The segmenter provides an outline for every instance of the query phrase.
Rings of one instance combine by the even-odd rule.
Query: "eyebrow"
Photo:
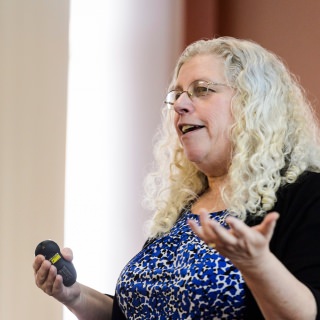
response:
[[[199,79],[197,79],[191,82],[190,83],[187,88],[188,88],[192,83],[201,81],[203,82],[207,82],[205,83],[215,85],[226,86],[231,87],[228,83],[215,81],[209,80]],[[171,87],[169,91],[178,90],[183,90],[182,86],[181,85],[177,85],[172,87]]]

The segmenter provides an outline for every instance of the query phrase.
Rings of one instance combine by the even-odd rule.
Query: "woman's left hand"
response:
[[[260,224],[253,227],[249,227],[243,222],[235,217],[229,216],[226,219],[227,224],[231,227],[227,229],[222,226],[216,221],[209,218],[208,214],[203,210],[200,214],[200,219],[201,227],[195,221],[191,220],[189,222],[191,229],[204,241],[211,247],[215,248],[224,256],[230,259],[236,267],[240,269],[245,268],[255,268],[259,266],[270,253],[269,248],[269,244],[279,215],[277,212],[273,212],[266,215],[264,219]]]

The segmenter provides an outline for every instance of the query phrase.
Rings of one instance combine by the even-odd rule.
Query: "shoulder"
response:
[[[273,237],[271,241],[271,249],[278,255],[288,253],[290,248],[296,252],[299,248],[303,253],[308,247],[313,253],[318,252],[320,256],[320,248],[318,245],[320,238],[320,173],[306,172],[294,183],[286,185],[280,189],[277,195],[277,201],[272,211],[277,211],[280,215],[279,219],[277,222]],[[316,244],[319,248],[315,248],[311,245]]]
[[[306,187],[311,187],[314,185],[320,185],[320,174],[319,172],[315,172],[307,171],[303,173],[302,173],[295,182],[291,184],[287,184],[284,188],[289,187],[295,187],[299,188],[303,186]]]
[[[299,178],[296,182],[286,185],[280,189],[277,194],[277,201],[274,207],[271,211],[277,211],[280,215],[275,231],[274,238],[278,238],[284,240],[291,235],[293,237],[297,237],[297,232],[302,235],[304,239],[307,238],[306,234],[316,234],[318,239],[320,236],[319,229],[320,231],[320,173],[311,172],[307,172],[302,175]]]
[[[306,208],[310,203],[314,204],[317,209],[319,209],[319,215],[320,213],[320,173],[316,172],[306,171],[298,177],[298,179],[293,183],[287,184],[279,188],[276,194],[277,199],[275,204],[273,208],[268,212],[277,211],[280,215],[283,221],[287,217],[289,218],[292,214],[296,216],[300,213],[303,214],[306,212]],[[249,214],[246,219],[246,223],[250,226],[258,224],[263,220],[263,216],[256,217]]]
[[[285,185],[280,188],[277,193],[277,201],[274,209],[285,206],[286,207],[293,205],[298,206],[304,206],[308,204],[311,200],[320,199],[320,173],[307,171],[300,176],[294,183]]]

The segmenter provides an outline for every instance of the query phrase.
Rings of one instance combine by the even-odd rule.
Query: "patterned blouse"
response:
[[[116,288],[116,294],[119,305],[125,315],[129,319],[141,320],[200,319],[243,319],[245,304],[245,296],[244,281],[240,273],[227,258],[220,255],[216,250],[209,247],[193,233],[187,222],[190,218],[199,222],[199,216],[186,210],[168,233],[150,243],[128,263],[121,273]],[[225,218],[228,213],[223,211],[210,214],[211,219],[215,219],[226,227]]]

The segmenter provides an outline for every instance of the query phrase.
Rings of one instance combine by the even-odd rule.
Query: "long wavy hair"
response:
[[[177,61],[170,87],[174,86],[182,65],[197,55],[208,54],[222,59],[225,67],[225,75],[228,82],[235,90],[231,108],[235,122],[230,131],[230,138],[232,145],[232,159],[228,174],[228,184],[222,191],[222,196],[229,210],[243,220],[249,215],[262,216],[273,207],[276,201],[276,193],[281,185],[293,183],[305,170],[320,172],[319,130],[314,112],[295,76],[291,74],[279,57],[254,42],[227,37],[198,41],[188,46]],[[186,158],[181,144],[175,131],[173,120],[175,111],[163,109],[162,122],[155,136],[154,153],[155,160],[153,170],[145,178],[145,195],[143,203],[155,213],[150,221],[148,235],[153,238],[169,231],[183,210],[202,193],[208,188],[207,178],[195,165]]]

